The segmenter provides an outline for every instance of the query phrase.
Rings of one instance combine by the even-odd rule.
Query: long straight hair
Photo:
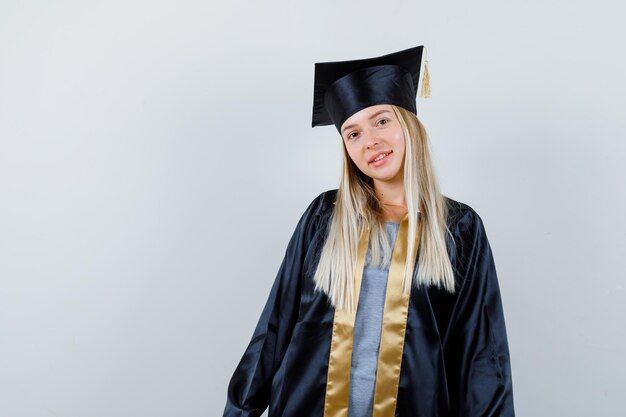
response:
[[[362,173],[350,158],[342,138],[343,150],[343,172],[329,225],[328,234],[322,249],[319,262],[314,277],[315,289],[326,293],[332,305],[337,309],[354,312],[358,302],[355,298],[354,278],[357,256],[359,237],[370,228],[372,265],[390,266],[391,249],[382,214],[382,203],[376,195],[372,178]],[[419,262],[415,269],[415,257],[407,256],[404,272],[403,292],[408,295],[412,285],[431,285],[444,288],[451,293],[455,292],[454,274],[446,247],[446,233],[450,234],[447,225],[447,206],[438,185],[429,150],[429,139],[424,127],[415,114],[399,106],[391,105],[404,133],[405,144],[404,175],[404,189],[408,212],[408,255],[416,252],[417,236],[419,236]]]

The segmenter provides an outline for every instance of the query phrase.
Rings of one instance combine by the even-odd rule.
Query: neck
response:
[[[403,181],[387,182],[381,182],[374,180],[374,189],[378,198],[384,203],[392,205],[402,206],[406,206],[404,187]]]
[[[383,220],[387,221],[400,222],[406,213],[407,212],[403,181],[393,182],[383,182],[374,181],[374,188],[377,196],[382,203]]]

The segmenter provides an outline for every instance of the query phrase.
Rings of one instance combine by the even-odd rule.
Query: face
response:
[[[371,106],[363,109],[353,115],[345,121],[341,127],[341,135],[350,158],[363,173],[374,179],[374,182],[397,182],[403,180],[405,146],[404,135],[398,119],[390,105],[383,104]],[[388,154],[381,159],[379,156],[384,153]]]

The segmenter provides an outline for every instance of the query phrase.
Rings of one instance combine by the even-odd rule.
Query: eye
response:
[[[382,118],[384,119],[380,119],[379,122],[380,123],[381,123],[384,125],[388,124],[389,120],[390,119]],[[384,123],[381,122],[386,122]]]
[[[354,135],[358,132],[352,132],[348,135],[347,139],[349,140],[353,139],[353,135]]]

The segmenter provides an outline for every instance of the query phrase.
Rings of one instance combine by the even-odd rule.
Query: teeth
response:
[[[384,153],[380,155],[377,158],[376,157],[374,161],[377,161],[383,158],[389,154],[386,153]]]

